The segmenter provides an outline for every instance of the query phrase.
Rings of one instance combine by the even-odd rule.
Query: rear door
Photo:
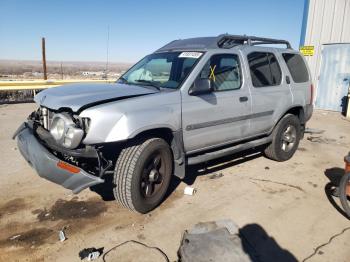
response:
[[[290,75],[291,86],[291,90],[293,94],[293,104],[297,106],[303,106],[307,104],[312,104],[312,99],[311,94],[312,90],[311,81],[308,69],[304,60],[301,54],[293,52],[282,52],[282,56],[287,67]]]
[[[248,82],[251,91],[252,99],[252,112],[250,134],[252,136],[262,135],[270,132],[279,118],[288,108],[292,101],[292,97],[289,84],[286,81],[286,76],[281,68],[280,54],[272,49],[262,49],[258,47],[254,47],[245,51],[250,78]]]
[[[251,101],[248,87],[246,86],[239,54],[227,53],[222,54],[215,54],[210,56],[205,63],[197,77],[204,78],[210,78],[214,91],[208,94],[192,96],[188,94],[187,90],[182,95],[182,112],[183,134],[184,143],[186,152],[193,152],[230,143],[242,139],[248,135],[249,129],[249,120],[246,116],[251,113]]]

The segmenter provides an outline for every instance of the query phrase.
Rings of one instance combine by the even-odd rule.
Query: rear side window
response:
[[[248,59],[253,86],[256,87],[275,86],[280,85],[282,77],[281,71],[280,67],[276,58],[272,53],[260,52],[252,52],[247,57]]]
[[[299,54],[283,53],[282,55],[286,63],[291,75],[294,82],[296,83],[300,83],[307,82],[309,79],[307,68],[304,61],[300,55]]]

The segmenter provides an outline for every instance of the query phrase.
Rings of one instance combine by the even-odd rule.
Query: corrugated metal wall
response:
[[[346,44],[331,44],[323,46],[320,74],[318,81],[318,94],[315,105],[319,108],[336,111],[345,112],[347,103],[347,97],[350,80],[350,44]]]
[[[305,57],[308,63],[313,77],[313,81],[317,89],[316,94],[319,96],[327,95],[327,93],[318,93],[318,90],[319,78],[322,60],[322,50],[325,44],[340,43],[350,43],[350,0],[305,0],[304,15],[303,24],[300,42],[300,45],[310,45],[315,47],[315,52],[313,57]]]

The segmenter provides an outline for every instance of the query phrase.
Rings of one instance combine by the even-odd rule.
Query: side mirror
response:
[[[189,91],[189,95],[196,96],[194,95],[199,95],[211,93],[213,91],[212,88],[210,79],[206,78],[205,79],[201,78],[197,78],[194,82],[194,83],[190,90]]]

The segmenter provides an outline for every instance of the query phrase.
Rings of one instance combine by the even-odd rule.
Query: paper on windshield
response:
[[[179,56],[179,58],[195,58],[195,59],[199,58],[202,54],[201,52],[182,52]]]

